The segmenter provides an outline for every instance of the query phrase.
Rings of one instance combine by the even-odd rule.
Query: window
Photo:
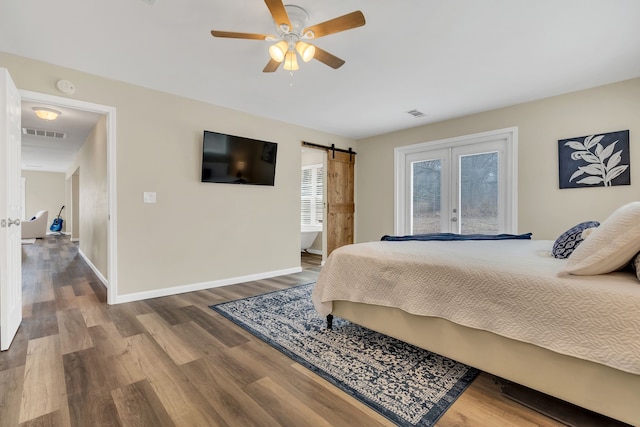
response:
[[[439,232],[492,234],[517,232],[517,171],[517,127],[397,148],[395,152],[396,194],[395,234],[417,234]]]
[[[323,169],[322,164],[317,164],[302,167],[301,190],[301,224],[307,226],[322,226],[323,212]]]

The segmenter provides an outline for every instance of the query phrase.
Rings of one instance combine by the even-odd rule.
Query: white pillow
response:
[[[575,275],[590,275],[605,274],[619,269],[628,264],[631,259],[640,251],[640,202],[632,202],[619,208],[613,213],[580,244],[571,254],[563,271]]]

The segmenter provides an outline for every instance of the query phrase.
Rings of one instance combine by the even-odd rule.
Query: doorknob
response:
[[[10,227],[12,225],[19,226],[20,224],[20,219],[11,220],[9,217],[7,220],[7,227]]]
[[[453,222],[457,222],[457,218],[456,217],[452,217],[451,220]]]

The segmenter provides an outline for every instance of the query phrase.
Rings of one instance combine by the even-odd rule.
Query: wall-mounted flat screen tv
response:
[[[270,142],[209,131],[205,130],[203,138],[202,173],[201,178],[202,182],[237,184],[261,185],[274,186],[277,150],[277,143]]]

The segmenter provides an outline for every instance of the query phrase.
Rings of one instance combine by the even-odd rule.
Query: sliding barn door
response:
[[[355,154],[336,152],[329,150],[327,155],[327,225],[325,229],[327,234],[327,256],[338,247],[354,243],[354,214],[355,210],[354,195],[354,172]]]

